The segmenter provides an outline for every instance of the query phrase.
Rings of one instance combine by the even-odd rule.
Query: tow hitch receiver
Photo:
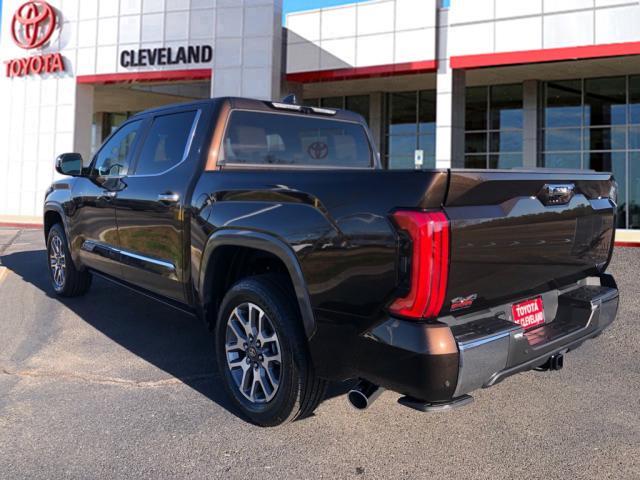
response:
[[[549,359],[542,365],[536,368],[537,371],[558,371],[562,369],[564,364],[564,353],[558,353],[549,357]]]

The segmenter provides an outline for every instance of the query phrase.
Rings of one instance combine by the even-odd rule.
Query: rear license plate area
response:
[[[525,331],[530,330],[545,323],[545,318],[542,298],[540,296],[518,303],[512,304],[512,321],[522,327]]]

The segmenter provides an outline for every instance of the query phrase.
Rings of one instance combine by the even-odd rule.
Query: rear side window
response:
[[[144,142],[135,172],[136,175],[145,175],[162,173],[181,162],[187,156],[191,134],[196,116],[196,111],[189,111],[155,117]]]
[[[231,113],[224,140],[221,163],[234,164],[323,167],[331,166],[340,167],[372,167],[372,153],[365,130],[362,125],[356,123],[299,115],[277,114],[238,110]]]

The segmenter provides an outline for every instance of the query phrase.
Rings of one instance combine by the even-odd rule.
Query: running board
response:
[[[443,412],[467,405],[473,402],[473,397],[469,395],[463,395],[448,402],[426,402],[405,396],[398,399],[398,403],[407,407],[423,412]]]

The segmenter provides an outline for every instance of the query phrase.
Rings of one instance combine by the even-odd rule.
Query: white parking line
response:
[[[8,272],[8,269],[5,267],[0,266],[0,284],[4,281],[7,276]]]

